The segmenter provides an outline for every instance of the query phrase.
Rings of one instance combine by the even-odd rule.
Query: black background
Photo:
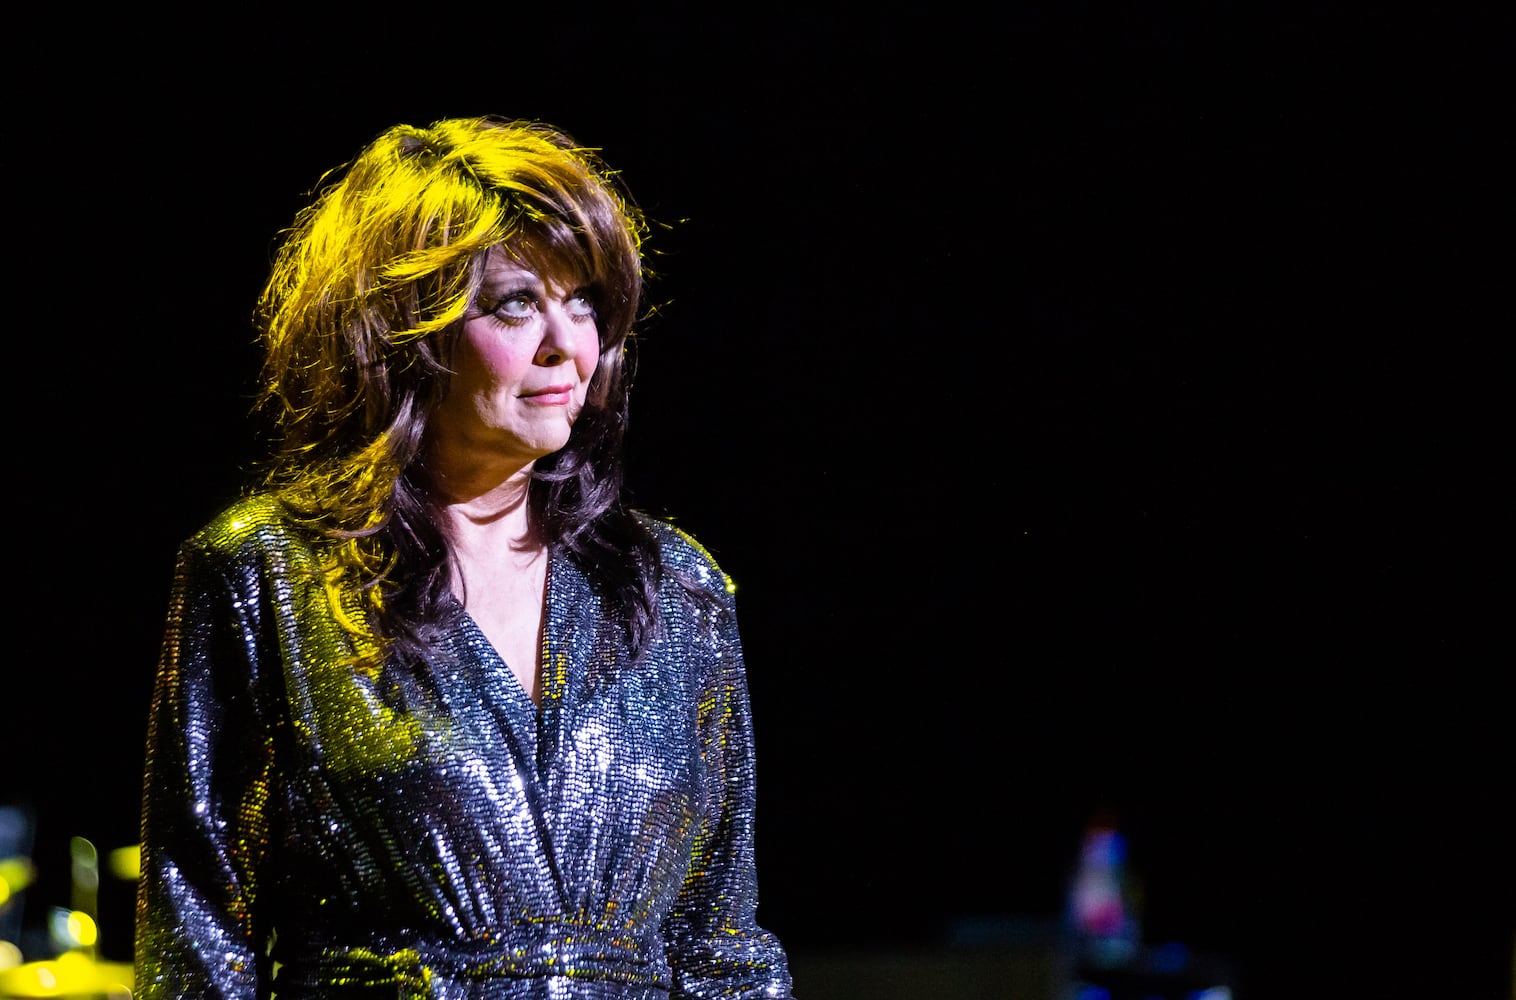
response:
[[[696,533],[737,581],[759,735],[762,918],[798,953],[940,945],[966,922],[1058,917],[1080,831],[1096,814],[1117,818],[1143,886],[1145,932],[1234,960],[1251,996],[1503,997],[1511,979],[1510,697],[1504,693],[1505,437],[1494,432],[1509,269],[1508,108],[1494,97],[1510,62],[1510,19],[1471,6],[1412,14],[1328,4],[961,9],[953,5],[710,11],[478,9],[409,16],[215,15],[201,21],[53,17],[10,38],[11,338],[12,645],[2,797],[37,807],[37,907],[64,901],[67,838],[133,844],[147,702],[175,544],[232,495],[254,443],[244,417],[255,361],[249,317],[276,235],[320,178],[388,124],[484,113],[543,118],[567,129],[622,170],[652,220],[657,315],[642,331],[630,443],[632,500]],[[119,957],[127,933],[119,916],[104,941]]]

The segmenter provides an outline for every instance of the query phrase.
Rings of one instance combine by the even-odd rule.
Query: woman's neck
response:
[[[481,543],[498,552],[503,542],[513,549],[537,549],[527,501],[530,483],[530,471],[525,469],[520,475],[487,488],[458,490],[455,485],[445,482],[437,483],[439,501],[447,532],[454,545],[465,552],[478,548]]]

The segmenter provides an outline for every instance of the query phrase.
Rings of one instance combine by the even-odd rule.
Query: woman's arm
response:
[[[694,845],[689,872],[666,929],[676,998],[791,997],[792,984],[786,955],[778,939],[757,924],[758,886],[754,854],[755,760],[751,712],[742,648],[732,607],[729,602],[716,621],[717,659],[700,707],[703,755],[711,773],[712,803]]]
[[[257,906],[258,870],[269,845],[268,804],[273,789],[273,741],[258,704],[257,683],[260,654],[257,587],[220,568],[225,561],[193,541],[180,548],[149,718],[141,832],[142,870],[137,899],[134,996],[139,1000],[188,997],[253,998],[267,995],[268,963]]]

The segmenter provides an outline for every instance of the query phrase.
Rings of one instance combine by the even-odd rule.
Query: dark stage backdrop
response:
[[[621,168],[653,221],[656,315],[642,331],[631,431],[633,501],[698,535],[736,579],[758,724],[763,917],[800,954],[944,947],[970,930],[1058,921],[1081,832],[1098,815],[1121,825],[1142,890],[1144,933],[1235,962],[1248,996],[1502,996],[1511,973],[1510,722],[1495,585],[1506,554],[1497,480],[1507,449],[1491,428],[1506,310],[1487,312],[1510,207],[1492,156],[1509,150],[1509,115],[1490,113],[1510,22],[1471,8],[1409,16],[1328,3],[1245,12],[1234,5],[971,12],[944,5],[720,14],[633,11],[547,26],[543,9],[468,12],[457,24],[313,25],[309,16],[264,16],[223,29],[134,20],[53,27],[35,64],[11,64],[12,299],[24,309],[10,339],[13,598],[1,798],[35,806],[38,873],[29,913],[66,901],[67,838],[132,845],[146,711],[175,544],[231,497],[254,443],[243,419],[255,363],[249,317],[275,238],[321,175],[390,123],[487,112],[562,124]],[[127,887],[107,886],[106,952],[128,955]]]

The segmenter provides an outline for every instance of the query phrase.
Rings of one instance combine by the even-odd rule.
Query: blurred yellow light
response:
[[[99,962],[80,952],[66,952],[54,960],[36,961],[0,969],[0,998],[99,997],[111,1000],[130,1000],[133,977],[132,967],[129,963]]]
[[[108,866],[113,875],[122,879],[136,881],[140,876],[140,845],[132,845],[113,849],[108,856]]]
[[[98,928],[94,920],[87,914],[80,911],[71,911],[68,916],[68,932],[70,939],[82,947],[91,947],[98,941]]]
[[[29,858],[22,857],[0,858],[0,901],[12,894],[25,888],[34,878],[35,870]]]

